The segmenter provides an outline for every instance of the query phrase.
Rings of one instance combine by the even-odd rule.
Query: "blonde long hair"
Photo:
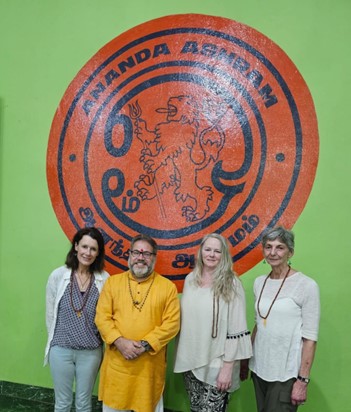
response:
[[[229,248],[227,240],[222,236],[216,233],[207,234],[202,240],[197,255],[196,265],[193,271],[194,277],[194,281],[197,286],[201,286],[201,277],[204,265],[203,266],[202,253],[204,244],[209,238],[213,238],[219,240],[221,244],[221,258],[214,272],[212,289],[215,297],[222,297],[224,301],[228,302],[234,297],[236,290],[236,284],[238,279],[233,269],[233,265],[232,258],[229,252]]]

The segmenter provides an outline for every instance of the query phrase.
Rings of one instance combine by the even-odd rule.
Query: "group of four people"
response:
[[[194,270],[186,277],[180,303],[175,285],[155,271],[157,244],[151,237],[140,234],[131,241],[127,272],[111,277],[103,270],[104,244],[101,233],[96,228],[85,228],[78,231],[74,237],[64,266],[57,269],[50,275],[47,286],[47,307],[46,318],[48,333],[45,362],[49,362],[55,390],[55,412],[70,412],[74,387],[76,412],[91,412],[91,395],[100,365],[99,399],[103,402],[103,411],[162,412],[166,367],[166,346],[177,335],[174,371],[183,374],[192,412],[226,412],[230,394],[239,387],[239,381],[247,378],[250,368],[254,384],[258,412],[294,412],[306,399],[310,372],[317,342],[320,311],[319,304],[319,290],[316,282],[290,266],[290,259],[294,253],[294,234],[281,226],[265,231],[262,241],[264,259],[271,267],[270,273],[257,278],[254,285],[256,322],[252,335],[247,327],[245,294],[241,282],[233,271],[232,259],[226,239],[215,232],[205,236],[200,245]]]

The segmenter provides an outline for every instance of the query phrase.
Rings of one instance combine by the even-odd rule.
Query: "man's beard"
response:
[[[138,267],[138,263],[142,263],[139,261],[132,263],[129,259],[129,266],[130,270],[134,277],[140,279],[144,279],[148,277],[153,272],[155,264],[154,262],[149,264],[149,266],[145,261],[142,261],[143,265],[142,267]]]

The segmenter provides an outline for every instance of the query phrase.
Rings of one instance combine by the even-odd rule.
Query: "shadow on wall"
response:
[[[233,394],[229,403],[228,412],[235,412],[239,411],[244,412],[254,412],[256,409],[256,405],[253,384],[250,378],[242,383],[240,389]]]

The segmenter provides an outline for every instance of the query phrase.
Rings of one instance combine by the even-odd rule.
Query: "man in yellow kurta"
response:
[[[162,393],[164,388],[166,367],[166,344],[179,332],[180,316],[179,302],[175,285],[169,280],[163,277],[154,271],[157,249],[157,243],[147,235],[138,235],[131,242],[130,254],[128,262],[129,271],[110,277],[106,282],[99,299],[95,321],[106,344],[106,348],[100,374],[99,398],[103,403],[103,412],[120,411],[149,412],[158,412],[163,411]]]

